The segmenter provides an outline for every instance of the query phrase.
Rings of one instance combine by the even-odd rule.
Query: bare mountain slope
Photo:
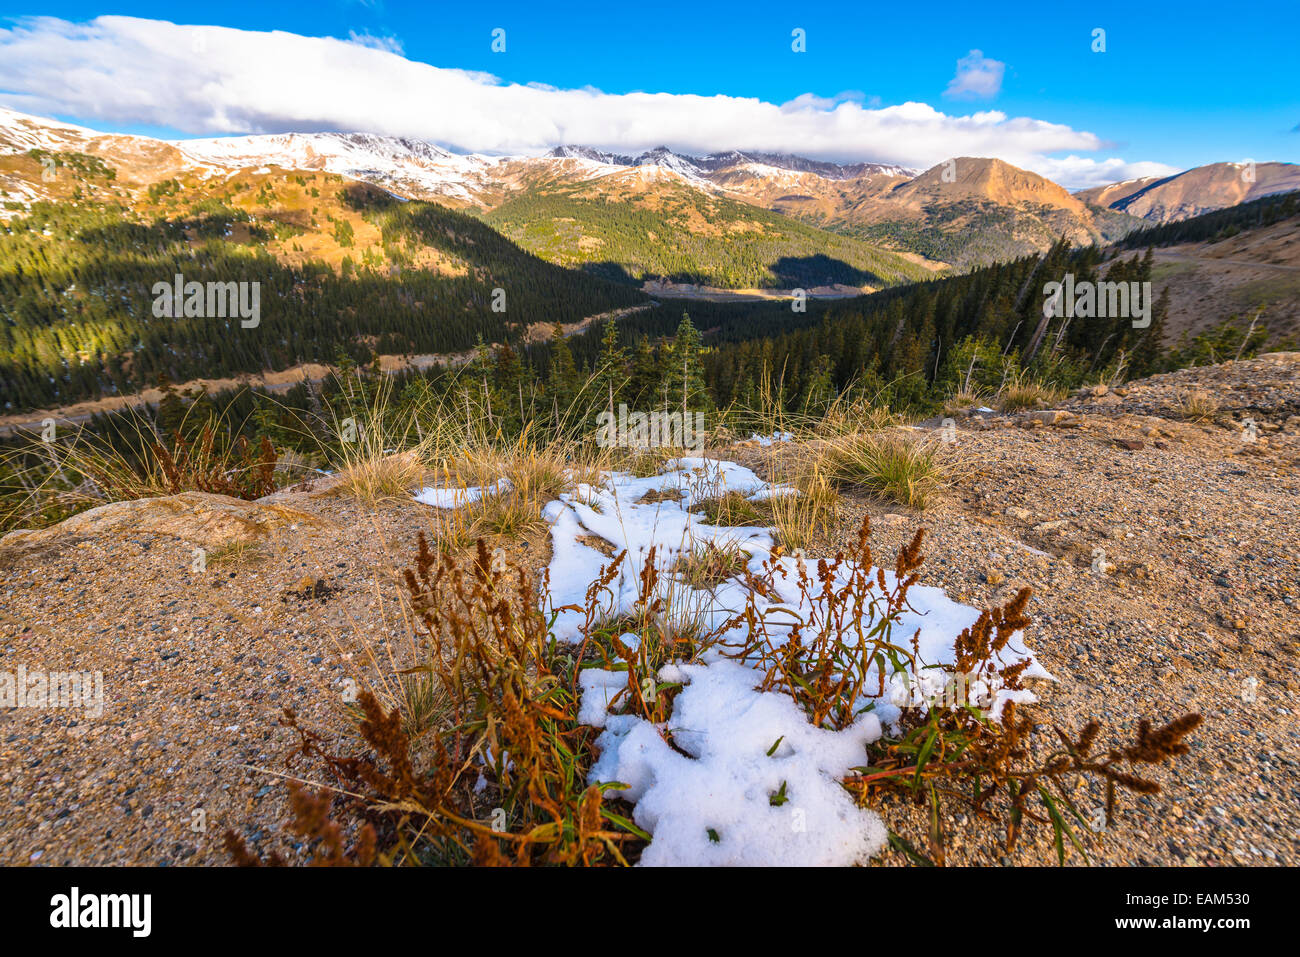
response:
[[[1118,238],[1139,224],[1132,217],[1083,202],[1052,181],[997,159],[962,157],[940,163],[911,180],[896,183],[892,188],[842,211],[841,227],[877,240],[889,241],[941,261],[967,267],[1042,251],[1064,237],[1076,245],[1087,245]]]
[[[918,208],[932,202],[953,202],[970,199],[1007,205],[1027,203],[1065,210],[1083,218],[1088,212],[1084,203],[1050,180],[997,159],[959,157],[935,166],[908,182],[895,188],[890,197],[892,201]]]
[[[1145,219],[1161,222],[1182,220],[1207,212],[1271,195],[1300,189],[1300,164],[1267,162],[1254,164],[1218,163],[1197,167],[1174,176],[1160,179],[1142,179],[1085,190],[1075,194],[1079,199]]]

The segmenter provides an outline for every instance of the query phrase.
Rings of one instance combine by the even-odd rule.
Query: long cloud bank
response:
[[[1078,156],[1105,148],[1099,136],[1060,124],[993,111],[951,116],[919,101],[871,109],[854,100],[830,102],[806,95],[783,105],[742,97],[655,93],[608,94],[594,88],[558,89],[540,84],[505,83],[490,74],[432,66],[361,38],[344,40],[103,15],[84,24],[46,17],[24,19],[0,33],[0,101],[25,112],[123,124],[148,124],[204,135],[330,130],[361,131],[426,139],[456,150],[495,153],[535,152],[560,144],[582,144],[628,152],[664,144],[692,154],[732,149],[786,152],[843,162],[868,161],[926,168],[952,156],[993,156],[1075,188],[1176,171],[1163,164]]]

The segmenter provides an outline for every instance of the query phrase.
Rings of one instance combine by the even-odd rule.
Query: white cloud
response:
[[[399,38],[389,36],[376,37],[368,32],[360,33],[349,31],[349,38],[351,42],[364,46],[401,55],[405,51]]]
[[[1095,159],[1071,155],[1064,158],[1047,158],[1025,167],[1072,190],[1076,190],[1149,177],[1166,177],[1184,171],[1180,168],[1150,161],[1128,162],[1117,158]]]
[[[918,101],[883,107],[854,93],[827,98],[807,94],[783,104],[734,96],[652,93],[607,94],[595,88],[559,89],[543,84],[506,83],[488,74],[439,67],[405,58],[395,44],[364,35],[346,40],[108,16],[79,24],[48,17],[24,19],[0,35],[0,100],[21,111],[126,125],[147,124],[202,135],[326,130],[359,131],[423,138],[454,149],[494,153],[535,152],[560,144],[584,144],[628,153],[662,144],[693,153],[738,149],[795,152],[819,159],[880,162],[927,168],[951,156],[992,156],[1037,171],[1056,163],[1076,178],[1062,185],[1091,184],[1094,168],[1127,168],[1121,160],[1051,159],[1052,153],[1090,153],[1106,146],[1099,136],[1061,124],[994,111],[952,116]]]
[[[841,103],[852,102],[874,109],[880,107],[881,101],[877,95],[869,97],[861,91],[854,90],[841,92],[830,97],[824,97],[811,93],[805,93],[780,105],[783,112],[792,112],[804,109],[831,110]]]
[[[985,58],[980,50],[976,49],[958,60],[956,73],[945,91],[944,96],[960,99],[990,99],[996,97],[1001,89],[1006,65],[1001,61]]]

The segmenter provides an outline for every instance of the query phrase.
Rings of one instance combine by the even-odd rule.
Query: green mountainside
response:
[[[477,219],[428,203],[398,201],[382,190],[323,174],[307,177],[281,173],[224,183],[219,191],[180,186],[158,189],[128,206],[119,200],[42,203],[0,225],[0,386],[5,412],[45,407],[139,390],[165,376],[177,382],[289,367],[302,361],[330,362],[342,353],[360,360],[377,353],[447,352],[468,349],[479,339],[502,341],[533,323],[570,322],[644,300],[639,292],[578,271],[560,268],[523,250]],[[157,317],[154,284],[173,282],[178,273],[188,282],[259,282],[260,321],[249,329],[236,317]]]
[[[527,250],[555,263],[634,283],[655,278],[729,288],[809,288],[832,284],[879,287],[925,278],[933,273],[905,258],[853,236],[841,235],[742,202],[711,195],[683,185],[664,186],[647,195],[613,202],[582,184],[520,194],[483,215],[485,220]]]

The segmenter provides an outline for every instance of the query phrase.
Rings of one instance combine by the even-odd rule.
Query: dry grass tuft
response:
[[[679,456],[681,450],[673,450],[665,448],[636,449],[627,455],[619,466],[624,470],[639,478],[647,478],[659,474],[668,462]]]
[[[261,542],[244,539],[235,539],[208,552],[206,558],[207,568],[220,567],[225,565],[239,567],[264,562],[268,557]]]
[[[911,439],[898,432],[880,433],[854,433],[830,441],[824,448],[821,465],[828,480],[843,486],[862,489],[911,508],[922,509],[948,481],[948,471],[933,441]]]
[[[830,407],[816,429],[818,434],[836,436],[866,432],[877,432],[896,428],[905,424],[907,420],[902,414],[892,411],[888,406],[859,400],[854,402],[842,403],[838,401]]]
[[[942,408],[942,415],[951,416],[971,410],[989,404],[990,397],[975,391],[958,390],[950,395],[945,401]]]
[[[999,412],[1013,412],[1031,409],[1045,408],[1060,401],[1065,395],[1064,391],[1055,386],[1030,377],[1017,374],[1003,385],[994,398],[993,405]]]
[[[730,491],[723,494],[698,501],[690,510],[703,516],[709,525],[720,526],[754,526],[767,524],[768,517],[761,508],[738,491]]]
[[[344,383],[343,394],[350,397],[341,405],[342,417],[336,409],[331,427],[333,441],[324,450],[334,461],[341,480],[338,489],[370,504],[389,498],[406,498],[421,485],[438,436],[425,434],[418,424],[422,409],[409,409],[400,415],[392,413],[393,401],[390,382],[385,377],[368,402],[363,398],[351,399],[350,383]]]
[[[427,470],[417,451],[407,451],[391,454],[380,454],[372,456],[355,455],[341,471],[338,488],[368,503],[374,503],[386,498],[408,499],[412,492],[420,488]]]
[[[839,494],[826,470],[819,460],[814,459],[811,463],[801,468],[783,483],[795,490],[792,494],[775,495],[766,502],[779,542],[791,551],[808,547],[820,536],[828,536],[833,529],[838,515]]]
[[[1198,390],[1189,390],[1178,393],[1175,402],[1175,410],[1177,415],[1184,420],[1198,423],[1211,421],[1219,411],[1220,405],[1217,399],[1208,393]]]
[[[580,484],[597,481],[604,463],[605,451],[585,449],[563,441],[540,445],[533,442],[526,430],[517,441],[499,446],[483,445],[464,450],[458,458],[445,460],[440,471],[440,486],[451,488],[497,489],[462,508],[464,534],[455,537],[473,539],[481,535],[515,537],[542,525],[541,512],[547,503]]]
[[[749,556],[736,542],[718,542],[696,543],[691,549],[680,554],[673,568],[674,573],[681,577],[682,581],[692,588],[710,590],[725,581],[741,576],[747,567]]]

